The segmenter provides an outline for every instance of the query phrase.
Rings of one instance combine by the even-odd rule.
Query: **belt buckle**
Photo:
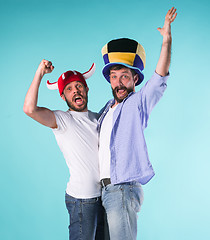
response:
[[[110,178],[104,178],[106,179],[102,179],[101,182],[102,187],[106,187],[107,185],[111,184],[111,182]]]

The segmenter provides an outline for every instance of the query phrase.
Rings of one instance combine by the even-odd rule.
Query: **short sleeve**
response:
[[[54,128],[53,131],[58,131],[62,132],[65,131],[66,127],[65,118],[65,112],[57,110],[52,112],[54,113],[56,120],[57,128]]]

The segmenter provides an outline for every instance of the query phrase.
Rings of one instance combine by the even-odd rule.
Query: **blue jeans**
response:
[[[102,203],[106,211],[110,237],[111,240],[135,240],[137,237],[137,214],[140,210],[141,205],[143,201],[143,191],[140,183],[134,181],[129,183],[117,184],[110,184],[102,188]]]
[[[69,215],[70,219],[69,232],[69,239],[74,240],[100,240],[109,239],[109,236],[107,235],[108,227],[106,227],[106,222],[105,211],[102,205],[101,201],[101,197],[92,198],[88,199],[80,199],[74,198],[66,193],[65,196],[65,201],[66,205]]]

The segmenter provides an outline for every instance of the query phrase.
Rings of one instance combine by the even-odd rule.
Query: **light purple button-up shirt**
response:
[[[147,126],[149,116],[153,108],[162,96],[166,88],[166,82],[169,76],[162,77],[156,73],[154,73],[150,80],[142,87],[140,91],[130,93],[116,108],[113,115],[113,128],[111,133],[110,146],[111,159],[110,168],[111,183],[116,184],[135,180],[145,185],[155,174],[149,159],[144,134],[144,130]],[[110,100],[102,110],[102,113],[99,119],[99,123],[98,127],[99,129],[104,118],[109,109],[114,102],[114,100]]]

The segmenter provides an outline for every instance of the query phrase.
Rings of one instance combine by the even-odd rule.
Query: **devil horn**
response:
[[[58,88],[58,82],[50,83],[48,79],[47,84],[48,89],[53,90],[59,89]]]
[[[90,69],[86,72],[82,74],[85,79],[88,79],[89,78],[94,74],[95,70],[96,66],[95,68],[95,63],[93,63]]]

